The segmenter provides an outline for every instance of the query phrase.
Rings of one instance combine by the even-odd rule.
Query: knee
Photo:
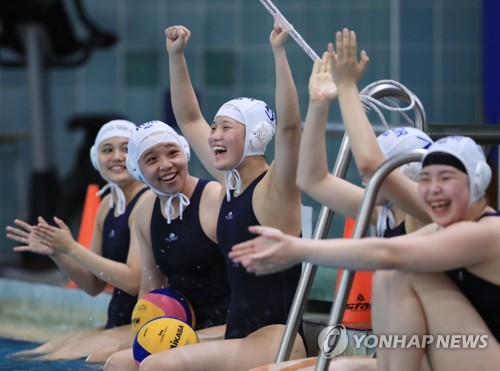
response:
[[[139,370],[142,371],[152,370],[159,369],[156,367],[158,367],[157,363],[154,358],[155,357],[149,356],[148,356],[140,363]]]
[[[122,370],[123,368],[121,362],[118,361],[116,355],[111,355],[106,361],[103,370],[105,371]]]
[[[393,270],[386,270],[382,271],[376,271],[373,277],[372,286],[373,293],[377,292],[377,294],[386,294],[386,295],[399,290],[407,284],[411,282],[413,274],[412,273]]]
[[[121,371],[125,370],[136,369],[136,365],[135,361],[133,357],[132,350],[128,351],[123,351],[115,353],[108,357],[105,363],[103,370],[108,371],[115,371],[113,370]]]
[[[372,288],[373,292],[385,292],[388,287],[392,286],[397,279],[398,272],[393,270],[383,270],[379,271],[376,271],[373,276],[372,283]]]
[[[139,367],[139,371],[146,371],[169,370],[183,370],[187,369],[187,365],[183,364],[182,359],[178,357],[174,357],[170,356],[172,352],[170,351],[163,351],[149,356],[144,359],[141,363]]]

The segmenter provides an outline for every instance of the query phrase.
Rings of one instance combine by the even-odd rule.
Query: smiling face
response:
[[[215,158],[215,167],[219,170],[229,170],[235,168],[240,162],[244,153],[245,141],[245,126],[241,123],[235,120],[225,116],[216,116],[211,126],[211,131],[208,140],[210,146],[214,152]]]
[[[101,142],[98,147],[98,157],[99,169],[104,179],[120,185],[132,180],[133,178],[126,168],[125,161],[127,156],[129,139],[124,137],[112,137]]]
[[[439,164],[426,166],[422,169],[419,182],[419,195],[433,221],[439,225],[444,227],[454,223],[465,219],[466,214],[469,204],[470,195],[469,188],[469,178],[465,173],[452,166]]]
[[[186,183],[186,179],[188,174],[187,161],[182,150],[178,144],[174,143],[160,143],[150,147],[143,153],[139,159],[139,166],[142,174],[151,187],[167,194],[174,194],[182,191]]]

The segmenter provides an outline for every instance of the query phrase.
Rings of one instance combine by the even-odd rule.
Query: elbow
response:
[[[297,174],[296,181],[296,186],[302,191],[307,193],[310,191],[311,183],[310,178],[305,176],[300,176],[300,174]]]
[[[126,286],[121,289],[132,296],[136,296],[139,294],[141,285],[140,284],[140,276],[133,275],[130,279],[127,280],[127,284]]]
[[[376,259],[378,263],[378,269],[389,270],[396,270],[401,268],[400,260],[398,258],[398,254],[392,249],[388,248],[384,248],[378,251],[378,255]]]
[[[89,296],[94,297],[95,297],[101,293],[104,289],[104,287],[94,287],[85,289],[84,290]]]
[[[357,167],[361,175],[366,179],[368,179],[372,177],[372,176],[375,172],[377,170],[378,166],[374,166],[373,162],[372,160],[367,158],[368,159],[362,159],[356,162]]]
[[[138,280],[137,284],[134,284],[130,286],[127,290],[123,290],[126,291],[129,295],[133,296],[137,296],[139,294],[140,288],[140,283]]]

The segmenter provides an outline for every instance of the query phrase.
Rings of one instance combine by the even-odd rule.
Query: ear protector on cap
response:
[[[462,136],[453,135],[439,139],[430,146],[427,153],[422,160],[424,164],[428,156],[436,152],[442,152],[451,155],[460,161],[464,166],[469,178],[470,198],[469,205],[477,200],[484,195],[491,180],[492,172],[490,167],[487,162],[482,148],[474,142],[471,138]]]
[[[271,140],[275,132],[276,124],[276,118],[274,112],[269,108],[265,102],[257,99],[243,97],[231,100],[222,105],[215,116],[225,116],[233,119],[239,122],[245,126],[245,146],[242,158],[236,167],[242,162],[245,157],[249,156],[264,155],[267,145]]]
[[[475,168],[474,173],[472,177],[473,181],[471,179],[471,186],[475,188],[471,192],[471,198],[473,194],[478,195],[484,195],[491,181],[492,173],[490,166],[485,162],[478,162]]]
[[[416,149],[426,149],[434,142],[426,133],[419,129],[412,127],[400,127],[388,130],[378,136],[377,141],[385,157],[390,158],[404,152]],[[421,164],[418,162],[413,162],[402,165],[398,168],[402,173],[412,180],[417,181],[421,168]]]
[[[144,179],[140,170],[139,167],[138,163],[133,161],[130,156],[127,156],[125,164],[127,169],[132,176],[137,180],[143,183],[147,184],[146,180]]]

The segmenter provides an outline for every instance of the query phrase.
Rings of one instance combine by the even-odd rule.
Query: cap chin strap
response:
[[[182,193],[178,192],[179,193],[168,194],[160,191],[156,188],[152,187],[148,182],[144,180],[144,181],[149,187],[151,189],[159,196],[168,197],[164,207],[165,214],[167,218],[167,224],[171,224],[171,218],[175,213],[175,209],[173,203],[174,199],[177,198],[179,199],[179,216],[182,221],[183,210],[190,204],[190,200],[187,196]]]
[[[381,206],[377,222],[376,230],[379,237],[383,237],[384,233],[388,228],[393,229],[396,225],[396,218],[394,213],[392,209],[392,203],[391,203]]]
[[[182,193],[174,193],[176,194],[172,194],[168,195],[168,198],[165,204],[164,209],[167,219],[167,224],[171,224],[171,218],[175,213],[175,209],[173,203],[174,199],[177,198],[179,199],[179,216],[182,221],[183,211],[190,203],[190,200],[187,196]]]
[[[187,196],[180,192],[176,193],[170,193],[172,194],[165,193],[154,187],[145,179],[138,166],[138,172],[140,176],[140,181],[144,183],[159,196],[168,197],[164,207],[164,211],[167,219],[167,223],[171,225],[171,218],[175,213],[175,209],[173,203],[174,199],[177,198],[179,199],[179,216],[182,221],[183,210],[190,204],[190,200]],[[135,179],[139,179],[138,175]]]
[[[115,204],[116,199],[116,210],[119,216],[120,215],[124,214],[126,207],[126,199],[123,191],[117,184],[112,182],[109,182],[95,194],[98,196],[102,196],[107,190],[110,190],[111,194],[109,198],[109,208],[113,208]]]
[[[235,190],[235,191],[238,195],[241,191],[241,178],[239,173],[236,169],[226,170],[225,172],[226,194],[227,203],[231,200],[230,193],[231,190]]]

